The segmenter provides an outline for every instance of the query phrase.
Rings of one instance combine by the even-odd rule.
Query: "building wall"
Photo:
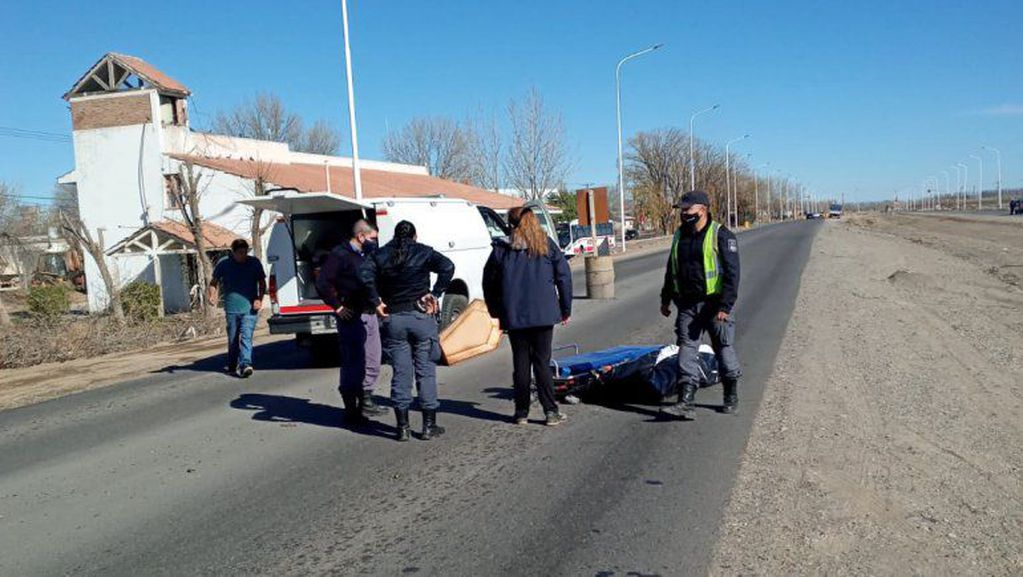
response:
[[[155,91],[142,91],[126,96],[119,94],[94,96],[72,99],[72,110],[86,106],[94,112],[106,105],[118,111],[126,101],[136,108],[140,98],[148,99],[150,114],[134,117],[151,119],[138,124],[75,129],[72,136],[75,155],[78,198],[82,220],[95,238],[101,241],[104,248],[109,248],[145,224],[147,220],[158,214],[157,209],[162,205],[163,187],[163,155],[160,144],[160,125],[150,120],[158,117],[158,99]],[[106,309],[108,298],[98,268],[90,256],[86,255],[85,271],[88,284],[90,311]],[[107,258],[115,279],[129,281],[141,274],[143,268],[133,262]],[[86,122],[83,126],[92,126],[94,122]]]

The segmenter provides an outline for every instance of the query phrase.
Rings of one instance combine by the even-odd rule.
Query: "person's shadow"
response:
[[[235,409],[253,411],[252,420],[280,423],[301,423],[331,428],[343,429],[370,436],[394,437],[396,433],[395,427],[372,419],[367,424],[348,424],[345,420],[342,408],[312,402],[308,399],[277,395],[245,393],[230,402],[230,406]]]

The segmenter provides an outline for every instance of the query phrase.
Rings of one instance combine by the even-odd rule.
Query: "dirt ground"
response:
[[[816,241],[775,372],[768,384],[726,516],[711,575],[1022,575],[1023,571],[1023,295],[1023,219],[898,215],[885,217],[861,215],[844,222],[826,222]]]

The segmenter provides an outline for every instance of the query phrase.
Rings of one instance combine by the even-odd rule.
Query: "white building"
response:
[[[201,213],[211,226],[204,234],[218,250],[233,236],[250,238],[252,210],[236,201],[253,195],[257,178],[268,187],[292,187],[302,191],[325,191],[352,197],[352,159],[294,152],[286,144],[195,132],[189,128],[188,107],[189,88],[139,58],[109,52],[91,67],[64,96],[71,108],[75,168],[57,181],[76,187],[82,221],[107,250],[107,260],[116,281],[123,285],[136,279],[161,284],[168,313],[187,309],[194,276],[194,246],[180,234],[180,210],[169,190],[177,181],[182,163],[191,163],[201,175]],[[469,186],[429,176],[425,167],[363,160],[360,164],[365,197],[438,196],[463,198],[498,210],[518,205],[520,201]],[[95,262],[86,255],[90,311],[104,310],[108,302]]]

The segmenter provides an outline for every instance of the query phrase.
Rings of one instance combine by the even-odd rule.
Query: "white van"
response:
[[[416,226],[419,242],[430,246],[452,260],[455,265],[454,279],[441,302],[440,325],[445,327],[460,314],[471,300],[482,298],[482,274],[494,238],[508,234],[507,226],[501,216],[491,209],[476,206],[466,200],[443,198],[377,198],[358,201],[330,193],[303,193],[293,190],[283,190],[267,196],[239,201],[243,204],[281,213],[270,232],[266,255],[269,266],[268,287],[272,315],[268,322],[271,334],[294,334],[302,346],[317,344],[317,337],[336,334],[334,311],[320,299],[315,285],[318,269],[334,246],[347,241],[354,221],[364,217],[378,227],[381,246],[391,240],[396,223],[406,219]],[[320,341],[329,346],[333,338]],[[542,218],[550,220],[545,212]]]

